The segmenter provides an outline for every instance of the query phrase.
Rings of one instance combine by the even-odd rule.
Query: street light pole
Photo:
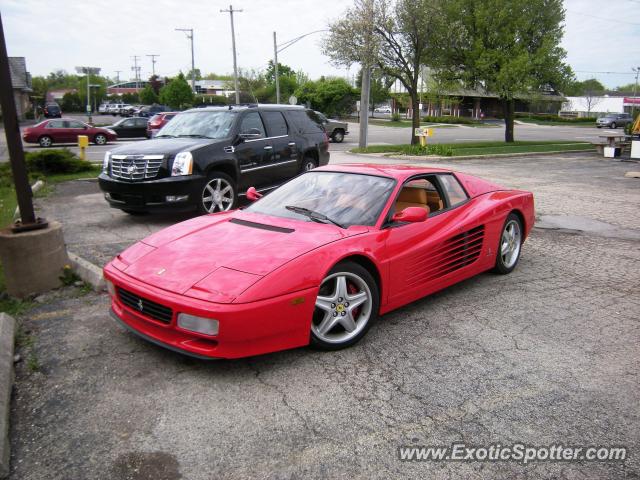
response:
[[[187,37],[191,42],[191,63],[192,67],[191,72],[191,86],[194,93],[196,92],[195,85],[195,73],[194,50],[194,32],[193,28],[189,29],[180,28],[176,28],[175,31],[182,31],[186,33]]]
[[[86,74],[87,86],[87,95],[86,112],[88,116],[88,123],[91,124],[92,122],[92,112],[90,94],[90,74],[98,75],[101,69],[96,67],[80,66],[76,68],[77,73],[82,73]]]
[[[278,53],[306,37],[312,34],[329,31],[328,29],[321,29],[323,30],[318,30],[307,33],[286,42],[280,45],[277,45],[276,36],[276,31],[273,32],[274,46],[274,67],[276,90],[276,103],[280,104],[280,87],[279,82],[278,63],[278,59],[277,57]]]
[[[632,109],[632,116],[634,116],[636,107],[636,103],[635,103],[637,92],[638,82],[638,78],[640,74],[640,67],[632,68],[632,69],[636,74],[634,89],[633,93],[634,99],[634,101]]]
[[[274,50],[274,73],[275,77],[276,95],[276,103],[280,105],[280,87],[279,82],[278,63],[278,59],[277,55],[278,51],[277,48],[276,33],[274,30],[273,34]]]
[[[239,91],[238,81],[237,62],[236,51],[235,38],[234,23],[233,16],[234,12],[241,12],[244,10],[240,9],[234,10],[232,5],[230,5],[228,10],[221,9],[220,12],[223,13],[229,13],[230,15],[231,28],[232,40],[233,60],[234,76],[234,80],[235,96],[236,104],[240,104]]]

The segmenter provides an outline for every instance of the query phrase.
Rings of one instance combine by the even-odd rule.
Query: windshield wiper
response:
[[[213,138],[208,136],[197,134],[181,134],[183,135],[178,135],[178,137],[183,138],[205,138],[209,139]]]
[[[285,206],[285,208],[290,211],[306,216],[311,219],[317,222],[322,223],[330,223],[344,229],[346,228],[345,226],[332,219],[321,213],[302,207],[290,205]]]

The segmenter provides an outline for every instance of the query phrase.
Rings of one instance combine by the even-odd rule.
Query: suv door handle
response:
[[[268,145],[266,146],[264,146],[264,150],[272,150],[273,148],[272,146]]]

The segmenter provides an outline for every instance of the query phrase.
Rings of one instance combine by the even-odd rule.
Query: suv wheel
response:
[[[199,210],[203,213],[213,213],[235,209],[237,202],[236,190],[234,181],[227,174],[220,172],[212,172],[207,179],[201,194],[199,204]]]
[[[332,138],[335,143],[342,143],[342,142],[344,139],[344,132],[341,130],[337,130],[333,133]]]
[[[302,172],[305,172],[313,169],[317,167],[317,163],[315,159],[313,157],[309,156],[305,156],[303,160],[302,168]]]

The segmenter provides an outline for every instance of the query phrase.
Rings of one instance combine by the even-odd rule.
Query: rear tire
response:
[[[519,260],[524,236],[522,224],[519,216],[512,212],[507,217],[502,229],[496,252],[496,259],[494,272],[501,274],[507,274],[512,272],[517,265]]]
[[[611,129],[617,129],[617,124],[614,122],[612,122],[610,126]]]
[[[52,138],[48,136],[41,136],[38,141],[39,145],[43,148],[47,148],[52,146],[53,142]]]
[[[309,156],[305,156],[303,160],[303,162],[301,170],[303,172],[309,171],[317,167],[318,166],[316,161],[313,157]]]
[[[333,133],[332,138],[335,143],[342,143],[344,139],[344,132],[341,130],[337,130]]]
[[[107,137],[103,134],[98,134],[94,136],[94,143],[97,145],[105,145],[107,142]]]
[[[329,272],[323,281],[320,287],[311,324],[310,344],[318,349],[327,350],[337,350],[351,346],[360,340],[367,332],[378,316],[379,306],[379,292],[377,284],[369,271],[355,262],[345,261],[334,266]]]

